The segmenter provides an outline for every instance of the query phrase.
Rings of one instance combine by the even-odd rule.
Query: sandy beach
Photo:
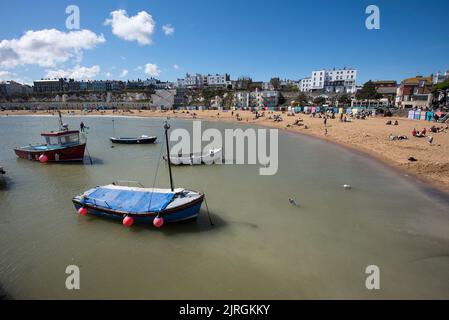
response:
[[[428,143],[428,138],[418,138],[412,136],[412,129],[420,130],[424,128],[428,130],[434,123],[421,120],[410,120],[406,118],[397,118],[371,117],[365,120],[354,119],[353,122],[341,122],[337,119],[327,119],[327,135],[325,129],[323,118],[314,118],[306,114],[298,114],[289,117],[287,113],[273,112],[282,116],[283,122],[274,122],[267,113],[259,119],[254,119],[254,114],[248,111],[235,111],[233,116],[231,111],[223,112],[208,110],[206,111],[195,111],[196,119],[212,121],[221,121],[238,122],[235,114],[239,114],[241,119],[240,123],[253,124],[286,130],[292,132],[309,135],[346,146],[370,155],[395,168],[399,169],[424,181],[449,194],[449,134],[446,130],[439,133],[427,133],[427,136],[432,135],[434,139],[432,144]],[[78,110],[69,112],[73,115],[133,116],[146,117],[164,117],[193,119],[193,112],[181,111],[171,112],[151,111],[144,110],[140,112],[135,110],[131,112],[121,111],[114,113],[110,111],[99,112],[95,111],[88,113]],[[0,116],[13,115],[49,115],[46,111],[35,112],[25,111],[2,111]],[[406,135],[409,139],[391,141],[389,137],[391,133],[396,136]],[[302,119],[302,126],[294,126],[293,123],[298,119]],[[393,123],[396,119],[400,125],[385,125],[390,119]],[[409,161],[410,156],[418,160],[414,162]],[[441,128],[444,124],[435,124]],[[69,113],[65,109],[64,114]]]

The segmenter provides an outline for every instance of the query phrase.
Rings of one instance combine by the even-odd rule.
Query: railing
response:
[[[136,181],[120,180],[118,180],[114,182],[111,184],[119,186],[124,186],[131,187],[132,185],[144,188],[144,187],[140,182]]]

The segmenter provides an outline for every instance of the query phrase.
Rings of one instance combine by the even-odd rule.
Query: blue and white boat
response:
[[[75,207],[81,215],[91,215],[103,217],[121,221],[125,226],[129,227],[135,223],[151,223],[157,227],[161,227],[166,222],[175,222],[193,219],[198,217],[203,200],[204,202],[205,195],[201,193],[182,188],[174,189],[170,161],[168,161],[169,165],[170,185],[171,189],[162,189],[124,186],[117,183],[93,188],[86,191],[74,197],[72,201]],[[164,127],[166,140],[167,154],[169,154],[168,133],[169,125],[166,123]]]

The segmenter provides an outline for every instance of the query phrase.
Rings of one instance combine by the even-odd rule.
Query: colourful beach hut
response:
[[[419,120],[421,117],[421,111],[415,111],[415,115],[414,119]]]
[[[414,116],[415,112],[416,111],[410,110],[408,114],[408,119],[413,120],[415,115]]]
[[[434,113],[432,112],[427,112],[426,115],[426,120],[429,121],[433,121]]]
[[[427,112],[421,112],[421,116],[420,119],[422,120],[426,120],[427,114]]]

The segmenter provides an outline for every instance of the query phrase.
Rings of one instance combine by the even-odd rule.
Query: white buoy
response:
[[[352,188],[351,185],[348,185],[346,184],[342,186],[346,189],[351,189]]]

